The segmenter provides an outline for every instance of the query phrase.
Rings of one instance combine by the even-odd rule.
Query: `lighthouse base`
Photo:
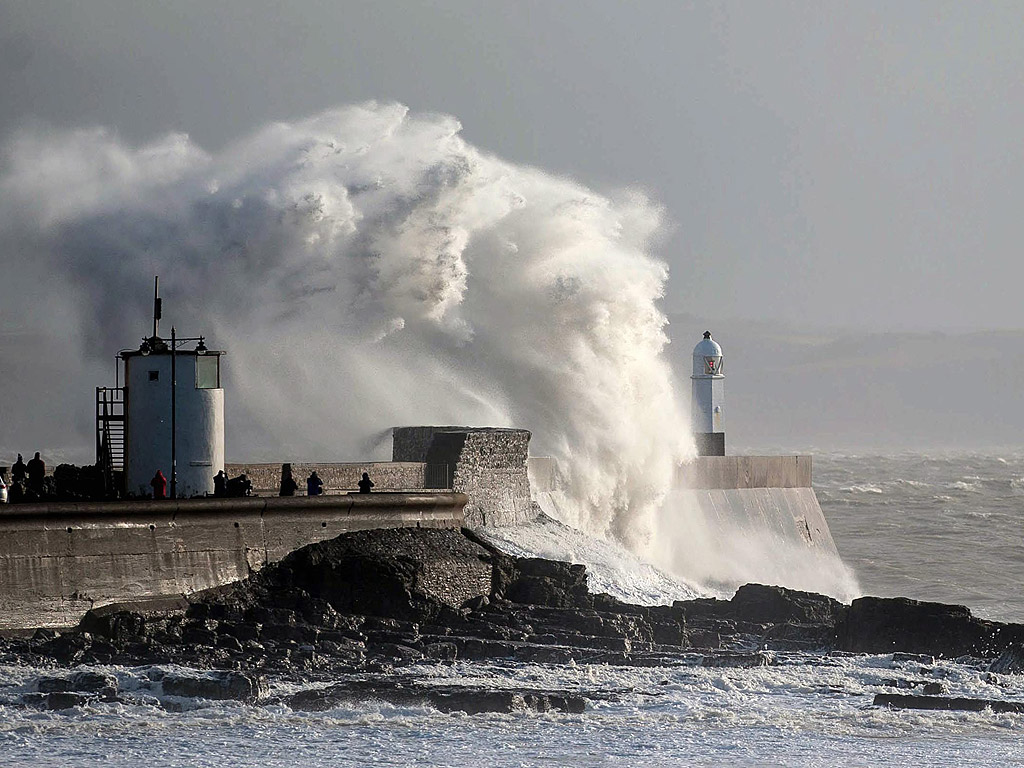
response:
[[[711,433],[695,433],[694,436],[698,456],[725,456],[725,432],[713,432]]]

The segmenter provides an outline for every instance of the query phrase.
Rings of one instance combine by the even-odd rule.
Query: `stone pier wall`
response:
[[[116,602],[149,600],[177,596],[236,581],[303,546],[351,531],[400,527],[461,528],[466,496],[455,493],[379,493],[312,497],[211,499],[5,505],[0,510],[0,629],[71,626],[89,609]]]
[[[422,462],[386,462],[308,463],[291,463],[293,477],[298,484],[298,495],[306,494],[306,478],[315,470],[323,481],[325,494],[343,494],[358,490],[358,482],[365,471],[374,483],[374,491],[392,491],[415,492],[428,488],[427,465]],[[253,492],[263,496],[278,495],[282,470],[282,463],[227,463],[224,469],[229,478],[245,473],[253,485]]]
[[[502,526],[522,524],[536,518],[536,511],[531,501],[530,486],[527,470],[528,449],[531,433],[521,429],[438,426],[418,426],[414,427],[396,427],[393,431],[393,461],[398,462],[423,462],[430,466],[446,465],[452,468],[452,486],[455,491],[465,493],[470,499],[465,511],[467,526]]]

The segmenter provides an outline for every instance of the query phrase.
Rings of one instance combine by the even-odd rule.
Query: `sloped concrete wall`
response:
[[[0,629],[70,626],[77,623],[86,610],[111,603],[186,594],[238,580],[305,545],[356,530],[397,527],[462,527],[466,496],[454,493],[410,494],[383,494],[279,498],[205,499],[98,503],[14,505],[0,512]]]
[[[801,544],[832,554],[838,554],[828,525],[812,487],[812,456],[705,456],[681,467],[677,476],[677,487],[684,488],[687,496],[705,515],[706,519],[719,521],[726,530],[730,528],[777,537],[780,541]]]

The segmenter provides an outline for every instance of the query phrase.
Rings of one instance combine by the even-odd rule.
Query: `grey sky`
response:
[[[949,3],[419,2],[185,2],[0,0],[0,133],[39,120],[62,126],[109,125],[133,142],[172,130],[186,132],[212,150],[268,120],[297,118],[330,106],[371,98],[403,101],[415,110],[448,112],[461,120],[468,140],[511,161],[539,165],[603,189],[635,184],[663,203],[675,230],[657,250],[673,267],[665,309],[711,317],[775,318],[807,326],[914,329],[1022,328],[1024,262],[1018,257],[1024,221],[1017,209],[1024,190],[1024,155],[1020,135],[1024,105],[1024,10],[1019,3]]]

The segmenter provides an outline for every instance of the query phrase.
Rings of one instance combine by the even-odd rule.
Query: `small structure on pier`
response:
[[[153,332],[136,348],[118,352],[118,366],[123,365],[125,385],[97,388],[97,463],[105,468],[109,483],[127,496],[142,497],[150,494],[150,480],[160,469],[169,480],[168,495],[172,498],[204,496],[213,492],[213,478],[224,466],[224,392],[221,381],[221,351],[207,349],[204,337],[179,337],[172,326],[170,338],[161,337],[159,327],[162,311],[157,278],[154,302]]]

